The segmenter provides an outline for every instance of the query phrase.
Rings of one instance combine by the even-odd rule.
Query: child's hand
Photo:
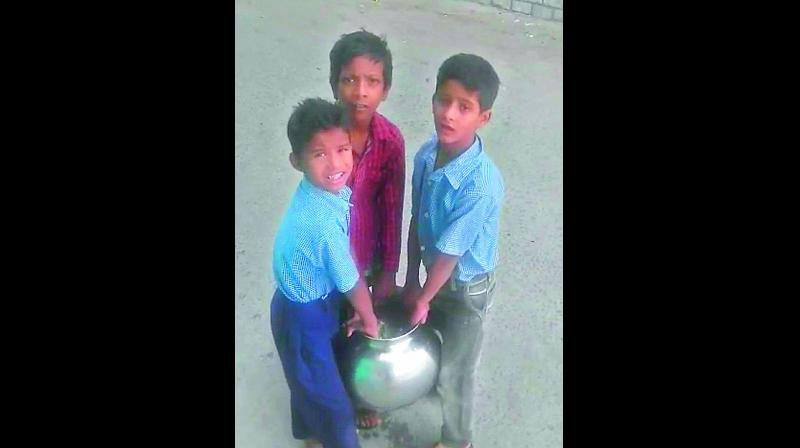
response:
[[[377,318],[373,315],[369,322],[365,323],[359,314],[356,313],[352,318],[345,323],[347,337],[351,337],[354,331],[360,331],[371,337],[378,337],[378,329]]]
[[[422,292],[422,288],[419,282],[407,282],[402,292],[402,299],[404,304],[409,308],[413,307],[420,296]]]
[[[377,305],[389,297],[394,293],[396,286],[396,275],[392,272],[387,272],[383,271],[378,277],[372,291],[372,295],[374,304]]]
[[[422,324],[426,323],[430,307],[430,305],[428,301],[422,299],[418,299],[414,304],[411,310],[410,322],[414,325],[418,324]]]
[[[364,323],[361,329],[362,332],[371,337],[376,338],[379,336],[379,331],[377,318],[373,315],[371,320]]]

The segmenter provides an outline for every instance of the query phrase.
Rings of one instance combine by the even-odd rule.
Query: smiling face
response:
[[[305,173],[306,178],[315,186],[336,195],[346,184],[352,172],[352,157],[351,146],[348,134],[344,129],[336,127],[316,132],[300,156],[290,153],[290,161],[295,168]]]
[[[337,88],[337,97],[347,108],[352,123],[356,124],[365,125],[369,123],[380,102],[386,99],[388,92],[383,75],[384,68],[382,62],[376,62],[365,56],[356,56],[347,64],[342,67]]]
[[[434,95],[433,102],[433,111],[434,121],[440,147],[447,152],[451,153],[467,148],[472,144],[476,131],[488,122],[491,116],[491,110],[480,111],[479,92],[467,90],[461,82],[452,79],[445,82]]]

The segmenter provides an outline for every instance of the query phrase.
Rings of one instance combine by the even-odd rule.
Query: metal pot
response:
[[[380,325],[380,333],[378,338],[372,338],[361,333],[356,333],[347,340],[340,362],[344,382],[350,392],[356,406],[377,411],[389,411],[411,404],[429,392],[435,383],[438,375],[441,343],[437,335],[429,327],[417,325],[411,326],[408,322],[408,314],[398,300],[390,299],[387,303],[375,309]]]

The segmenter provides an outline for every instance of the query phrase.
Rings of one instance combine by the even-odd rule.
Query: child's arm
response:
[[[420,151],[415,155],[414,168],[412,175],[412,191],[411,218],[408,232],[407,251],[407,256],[408,260],[407,267],[406,278],[403,290],[403,299],[408,305],[412,305],[416,298],[421,293],[421,286],[419,280],[419,270],[421,262],[421,250],[418,235],[418,216],[420,205],[421,185],[424,175],[424,163]]]
[[[413,306],[410,319],[413,324],[426,322],[430,303],[440,289],[449,279],[460,257],[457,256],[438,253],[434,260],[433,265],[419,294],[415,299],[409,298],[409,300],[413,300]]]
[[[435,247],[427,250],[436,250],[437,253],[424,286],[416,297],[406,297],[407,302],[412,306],[412,323],[426,321],[430,302],[439,290],[448,280],[456,266],[458,261],[474,242],[482,225],[493,218],[497,214],[496,200],[489,195],[477,194],[467,191],[461,198],[450,213],[451,223],[440,235]]]
[[[348,337],[352,335],[353,331],[360,330],[372,337],[378,337],[378,326],[377,319],[374,313],[369,292],[363,280],[360,277],[355,286],[345,294],[355,310],[355,317],[346,323]]]
[[[394,292],[396,285],[396,274],[398,270],[401,244],[401,234],[405,180],[405,154],[404,143],[401,136],[390,158],[386,166],[387,172],[384,186],[378,199],[381,206],[382,220],[382,225],[379,232],[382,251],[381,255],[382,267],[380,274],[373,289],[373,299],[377,303],[389,296]]]
[[[338,235],[322,234],[321,246],[322,256],[327,271],[338,291],[344,291],[355,311],[356,319],[346,322],[348,336],[352,334],[353,330],[359,329],[371,336],[375,337],[378,333],[377,319],[373,310],[369,291],[360,275],[350,252],[350,245],[344,229],[341,229],[342,233]]]
[[[408,262],[405,286],[406,290],[404,294],[407,292],[421,289],[419,278],[419,269],[421,261],[421,253],[418,238],[416,216],[412,215],[409,230],[407,246],[407,254]]]

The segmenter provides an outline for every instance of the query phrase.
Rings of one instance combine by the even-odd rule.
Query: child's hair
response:
[[[319,98],[309,98],[302,101],[294,108],[287,125],[287,133],[293,153],[299,156],[304,152],[306,146],[317,132],[334,128],[347,128],[347,113],[344,107]]]
[[[335,99],[338,95],[337,88],[342,66],[346,65],[354,58],[360,56],[366,56],[374,62],[379,62],[383,64],[383,77],[386,90],[391,86],[392,78],[392,56],[385,39],[363,29],[347,34],[343,34],[334,45],[329,54],[330,64],[330,75],[329,80]]]
[[[439,87],[449,80],[457,80],[469,91],[477,91],[481,111],[491,109],[496,98],[500,82],[497,74],[489,62],[477,55],[460,53],[450,57],[443,62],[438,71],[436,82],[436,93]]]

